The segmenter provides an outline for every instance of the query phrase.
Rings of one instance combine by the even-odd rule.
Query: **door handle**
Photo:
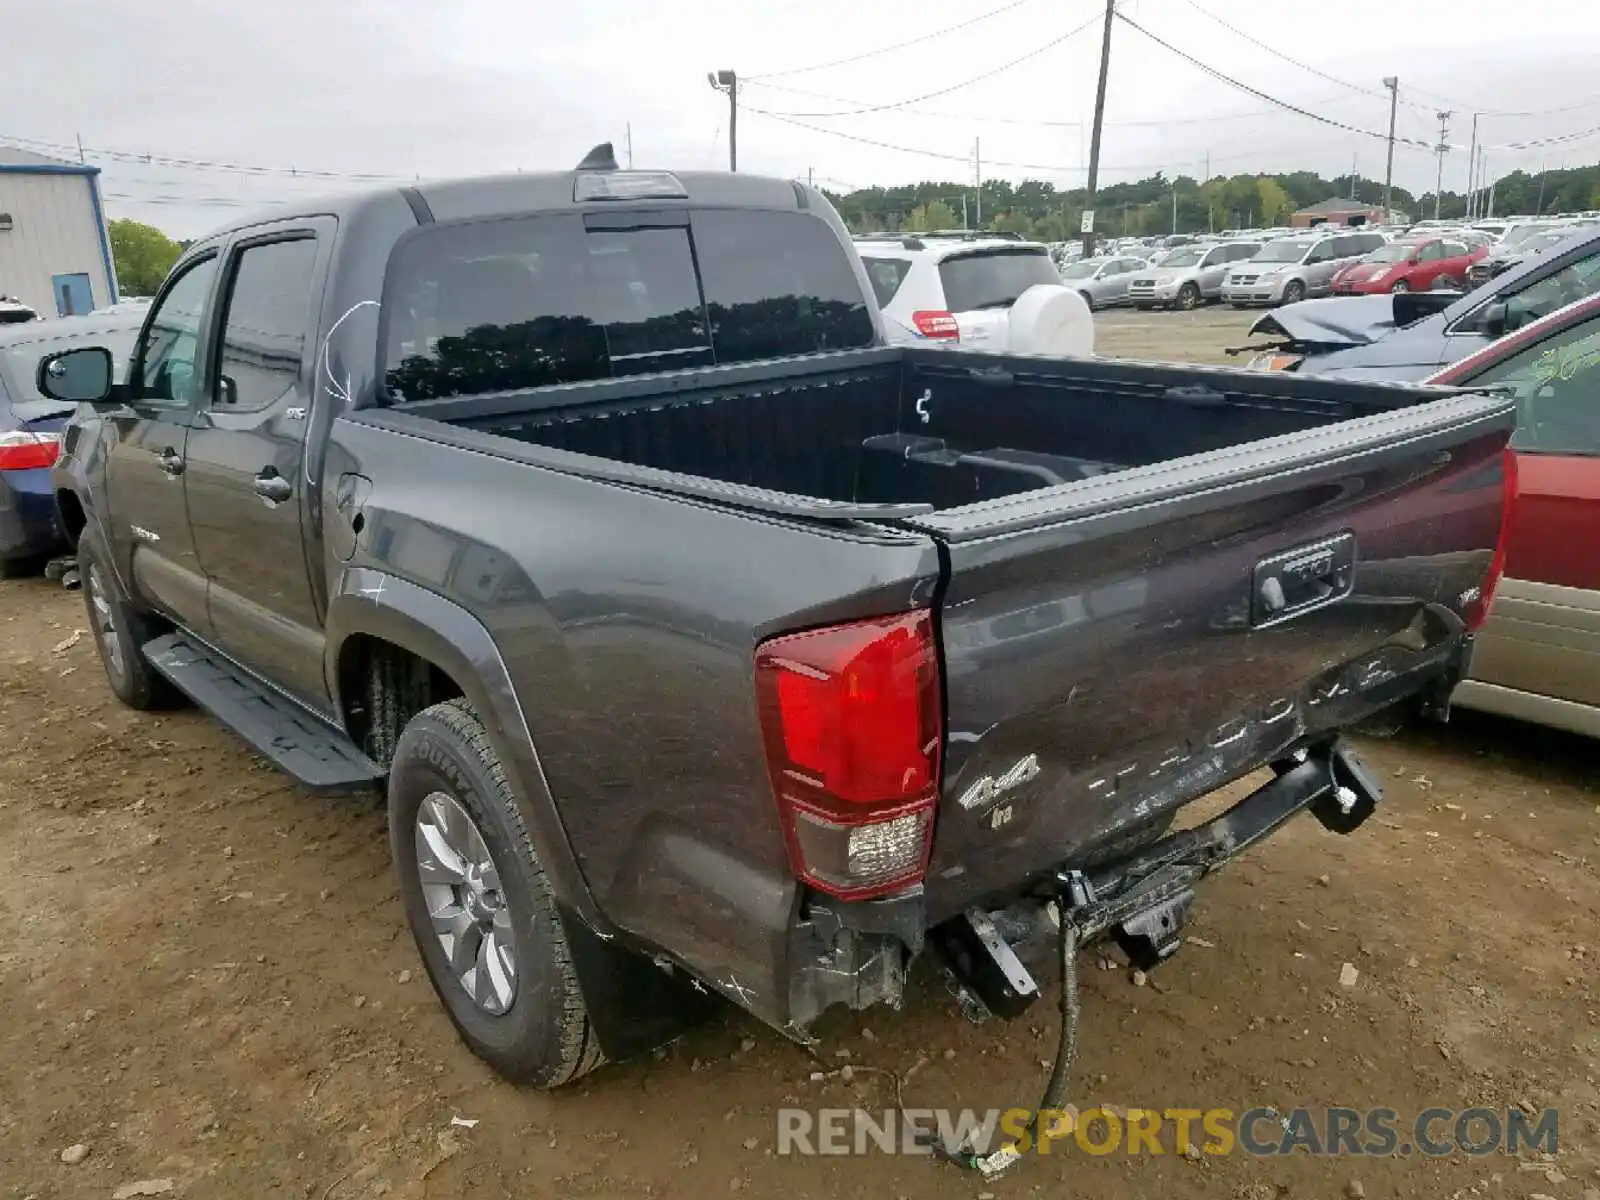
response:
[[[289,479],[273,471],[269,473],[264,472],[256,477],[254,483],[254,492],[264,499],[274,503],[288,500],[292,496],[293,486]]]
[[[184,458],[171,448],[164,448],[157,457],[162,470],[169,476],[178,477],[184,473],[185,465]]]

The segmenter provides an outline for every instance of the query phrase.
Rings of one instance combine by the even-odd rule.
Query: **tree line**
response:
[[[1106,236],[1140,236],[1286,224],[1295,211],[1331,198],[1349,198],[1381,208],[1384,196],[1383,181],[1348,174],[1327,179],[1311,171],[1216,176],[1203,182],[1185,174],[1170,178],[1159,172],[1139,181],[1119,183],[1097,190],[1095,231]],[[828,195],[854,232],[909,232],[962,226],[1015,233],[1041,241],[1066,241],[1077,237],[1087,196],[1084,188],[1060,189],[1046,180],[989,180],[979,189],[957,183],[932,181],[889,188],[875,187]],[[1600,166],[1596,165],[1530,174],[1516,170],[1495,182],[1494,210],[1497,214],[1535,215],[1600,208]],[[1391,206],[1415,219],[1434,216],[1435,196],[1430,192],[1419,195],[1395,186]],[[1441,217],[1465,217],[1466,194],[1445,190],[1438,200]]]

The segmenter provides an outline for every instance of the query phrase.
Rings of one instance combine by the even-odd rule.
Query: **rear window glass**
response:
[[[736,211],[694,213],[690,224],[587,230],[580,216],[563,214],[426,229],[394,251],[385,288],[385,388],[391,401],[417,400],[527,388],[867,345],[874,340],[874,326],[849,258],[826,224],[803,214]]]
[[[898,291],[911,269],[911,260],[871,257],[864,257],[863,261],[877,302],[880,308],[888,305]]]
[[[981,309],[1010,307],[1027,288],[1043,283],[1060,285],[1061,277],[1049,260],[1048,253],[1042,250],[997,250],[946,258],[939,268],[945,296],[946,309],[951,312],[967,312]]]

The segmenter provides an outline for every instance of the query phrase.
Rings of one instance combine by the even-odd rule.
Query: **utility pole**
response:
[[[1436,147],[1437,161],[1437,171],[1435,197],[1435,220],[1440,220],[1442,200],[1442,182],[1444,158],[1450,147],[1447,142],[1449,118],[1453,115],[1451,111],[1440,111],[1435,114],[1440,122],[1440,141]]]
[[[982,223],[981,139],[975,137],[974,148],[974,170],[976,190],[975,202],[976,208],[976,225],[981,229]]]
[[[1546,175],[1547,169],[1547,160],[1542,160],[1539,181],[1539,186],[1538,199],[1536,205],[1536,215],[1542,215],[1544,210],[1543,207],[1543,198],[1545,190]]]
[[[1357,187],[1358,155],[1353,152],[1352,163],[1352,167],[1350,181],[1350,194],[1349,198],[1354,202],[1357,198]]]
[[[631,170],[633,167],[633,155],[631,133],[631,121],[625,125],[625,138],[627,167]]]
[[[1172,213],[1171,230],[1172,234],[1176,235],[1178,231],[1178,195],[1175,181],[1172,190]]]
[[[1113,22],[1116,14],[1116,0],[1106,0],[1101,55],[1092,130],[1084,212],[1081,229],[1084,258],[1092,256],[1094,225],[1094,207],[1097,186]]]
[[[1387,145],[1387,159],[1383,202],[1385,223],[1393,223],[1391,204],[1396,115],[1398,96],[1398,77],[1390,76],[1383,79],[1383,83],[1391,92],[1391,107]]]
[[[737,172],[737,108],[738,86],[737,73],[732,70],[720,70],[708,74],[708,80],[715,91],[725,91],[729,98],[729,172]]]
[[[1474,111],[1471,138],[1469,149],[1469,169],[1467,189],[1467,218],[1471,219],[1476,215],[1475,211],[1477,152],[1477,130],[1480,113]]]
[[[1487,216],[1492,218],[1494,215],[1494,208],[1496,181],[1491,176],[1487,205]],[[1487,176],[1488,172],[1485,155],[1485,173]]]
[[[78,151],[79,155],[80,163],[85,163],[86,159],[82,141],[81,134],[77,134],[76,137]]]
[[[814,168],[808,166],[808,186],[814,187]]]

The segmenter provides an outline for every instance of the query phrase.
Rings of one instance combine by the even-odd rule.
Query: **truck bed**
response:
[[[840,354],[836,363],[787,364],[787,373],[766,368],[752,385],[719,371],[687,373],[676,390],[633,396],[627,380],[551,390],[560,394],[444,402],[437,414],[459,425],[546,447],[680,474],[838,502],[927,505],[936,511],[1076,482],[1416,404],[1429,393],[1378,385],[1324,387],[1304,377],[1287,389],[1278,377],[1093,361],[1006,359],[944,351]]]

